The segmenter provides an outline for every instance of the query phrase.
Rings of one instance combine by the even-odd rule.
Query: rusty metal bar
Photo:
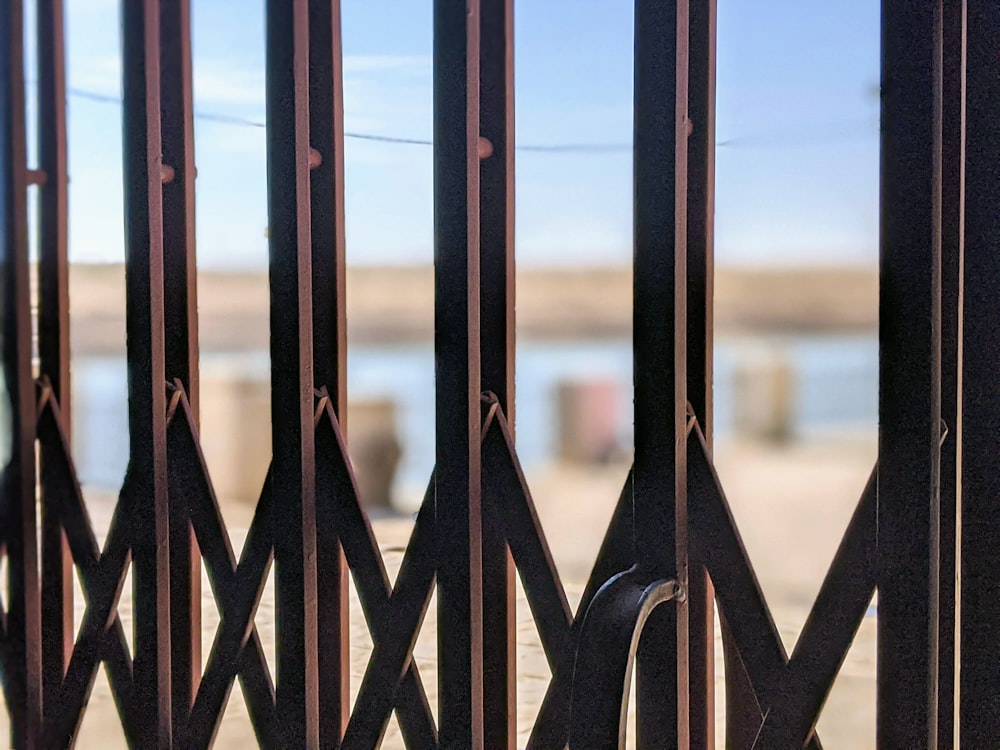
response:
[[[26,170],[21,1],[0,2],[0,233],[5,375],[14,408],[14,448],[0,507],[11,578],[2,667],[16,746],[39,747],[44,701],[52,744],[67,744],[78,727],[96,666],[106,659],[130,743],[145,746],[210,743],[234,675],[244,680],[261,743],[297,746],[376,743],[395,705],[409,743],[438,745],[424,693],[410,660],[434,570],[438,571],[441,747],[513,748],[516,716],[512,542],[525,562],[525,583],[555,677],[530,746],[565,745],[573,651],[583,617],[573,624],[514,451],[513,0],[438,0],[435,4],[435,147],[437,454],[433,502],[421,515],[413,551],[392,596],[344,456],[345,382],[343,91],[339,3],[325,0],[268,3],[268,143],[274,469],[246,563],[235,566],[197,443],[197,333],[189,0],[123,2],[130,470],[105,554],[99,557],[68,454],[69,400],[65,94],[62,0],[39,0],[40,169]],[[709,530],[693,537],[688,578],[686,406],[710,429],[715,0],[636,1],[635,288],[636,464],[628,501],[619,508],[580,610],[625,563],[627,529],[634,524],[636,570],[618,578],[619,598],[653,611],[639,646],[639,748],[713,744],[712,584],[702,566],[712,560],[741,649],[728,645],[735,666],[732,723],[768,742],[818,745],[813,725],[874,580],[866,576],[877,514],[879,599],[879,744],[883,747],[946,747],[952,742],[956,564],[965,566],[962,731],[971,746],[1000,742],[991,636],[997,623],[992,548],[998,530],[991,446],[1000,422],[994,379],[997,264],[995,198],[1000,193],[993,40],[1000,34],[1000,13],[981,0],[943,5],[941,0],[883,3],[882,261],[879,498],[866,493],[791,660],[785,654],[726,507],[691,506]],[[348,722],[347,565],[350,559],[367,614],[388,621],[372,626],[377,650],[361,694],[380,693]],[[272,486],[278,583],[278,682],[275,702],[252,618],[270,559]],[[199,557],[190,518],[197,517],[225,622],[199,693]],[[26,195],[29,184],[40,189],[40,407],[32,372]],[[115,613],[131,547],[135,563],[136,651],[133,695],[125,640]],[[43,596],[35,571],[35,408],[42,409]],[[89,606],[77,651],[71,651],[71,551],[80,565]],[[963,361],[963,218],[968,216],[971,341]],[[964,206],[965,33],[969,33],[969,206]],[[722,497],[703,444],[689,481]],[[690,604],[648,604],[649,580],[671,578],[655,603],[686,591]],[[625,670],[634,653],[617,641],[616,609],[602,620]],[[493,432],[482,442],[480,391],[486,390]],[[587,640],[583,671],[603,655],[600,639]],[[169,441],[164,390],[175,379],[172,433]]]
[[[882,0],[882,85],[880,343],[878,563],[879,607],[878,630],[878,744],[880,748],[937,747],[939,532],[939,475],[941,392],[942,1],[936,0],[903,3]]]
[[[378,747],[394,706],[405,745],[409,748],[437,747],[436,732],[430,708],[412,654],[412,649],[430,598],[434,578],[433,561],[425,553],[433,548],[433,530],[426,521],[433,518],[433,505],[430,501],[422,507],[397,577],[395,591],[391,585],[370,524],[358,501],[356,480],[346,458],[346,446],[328,401],[317,435],[318,447],[332,442],[339,448],[337,457],[320,471],[328,471],[339,499],[336,523],[340,531],[345,556],[352,572],[366,621],[370,624],[374,651],[340,747],[344,749]],[[406,629],[402,634],[386,637],[389,624],[394,628],[403,625]]]
[[[756,702],[766,706],[774,701],[774,692],[780,684],[782,670],[789,660],[773,617],[766,604],[760,584],[714,468],[707,454],[707,447],[700,445],[698,433],[694,431],[689,439],[689,487],[692,497],[699,497],[700,503],[692,505],[690,515],[693,535],[705,552],[705,562],[713,576],[721,615],[732,619],[731,637],[740,648],[733,651],[744,662],[751,688],[750,696],[760,717]]]
[[[514,447],[513,437],[502,411],[498,411],[492,421],[484,429],[484,473],[488,471],[492,481],[484,486],[484,501],[489,496],[491,503],[505,499],[501,522],[522,578],[525,594],[549,664],[555,673],[561,658],[571,647],[573,616],[556,566],[539,520],[534,503]]]
[[[347,405],[346,372],[346,332],[343,84],[340,1],[309,0],[309,122],[311,153],[315,153],[310,174],[313,348],[313,376],[316,389],[326,389],[342,432],[346,435]],[[333,455],[318,455],[317,479],[318,621],[324,639],[319,653],[320,709],[320,734],[325,747],[340,744],[350,713],[350,663],[347,564],[340,541],[334,506],[346,500],[338,496],[338,484],[328,465],[340,459]],[[335,451],[336,442],[328,442]]]
[[[1000,198],[1000,81],[997,77],[997,40],[1000,33],[1000,8],[996,3],[968,0],[965,207],[963,407],[961,522],[961,636],[960,739],[963,747],[990,747],[1000,742],[1000,677],[996,647],[996,629],[1000,621],[1000,603],[998,599],[997,539],[1000,532],[1000,465],[996,451],[1000,411],[1000,395],[997,391],[997,356],[1000,333],[997,323],[1000,318],[1000,216],[997,209]]]
[[[687,224],[687,399],[711,447],[712,429],[714,241],[716,43],[717,17],[716,0],[692,0],[689,4],[690,19],[688,116],[691,123],[691,132],[688,142]],[[689,551],[691,558],[688,586],[690,665],[690,715],[691,747],[696,750],[715,748],[714,670],[714,589],[693,539]]]
[[[764,722],[757,735],[757,747],[803,747],[811,739],[815,743],[815,724],[865,615],[875,590],[876,554],[877,470],[873,470],[834,557],[783,673],[781,681],[774,693],[776,699],[769,705]]]
[[[480,0],[434,0],[434,165],[436,425],[436,530],[438,625],[439,734],[441,747],[483,748],[483,601],[480,414],[480,270],[479,266],[480,196],[479,176]]]
[[[688,400],[698,420],[710,450],[712,445],[712,405],[714,244],[715,82],[717,12],[716,0],[692,0],[691,5],[691,33],[689,114],[693,129],[689,140],[688,277]],[[715,602],[711,577],[697,575],[697,559],[704,554],[691,540],[692,573],[689,578],[689,606],[691,653],[691,713],[692,748],[714,747],[715,719],[714,660]],[[760,715],[749,679],[724,618],[720,616],[725,665],[726,717],[727,746],[740,747],[751,742],[760,724]]]
[[[489,156],[480,155],[480,247],[481,281],[480,298],[482,391],[494,393],[511,432],[514,428],[515,313],[514,180],[514,0],[483,0],[481,9],[483,33],[480,46],[480,135],[489,145]],[[490,605],[483,608],[484,670],[489,677],[484,686],[485,747],[512,750],[516,739],[516,675],[514,566],[504,532],[503,518],[505,498],[497,496],[497,502],[484,507],[483,548],[483,598]],[[488,495],[485,486],[499,479],[484,472],[484,498]]]
[[[190,0],[173,0],[162,4],[160,33],[161,135],[164,168],[170,170],[172,178],[163,185],[164,304],[166,324],[164,341],[166,378],[168,382],[180,381],[197,422],[198,408],[198,358],[197,273],[195,245],[195,177]]]
[[[676,579],[685,591],[688,583],[686,480],[687,369],[686,286],[687,239],[688,81],[689,16],[687,0],[672,3],[638,0],[635,7],[634,162],[634,282],[633,327],[635,402],[634,531],[637,565],[655,575]],[[637,711],[637,748],[687,747],[689,742],[688,625],[687,604],[683,597],[652,612],[639,644],[636,677]]]
[[[939,668],[938,742],[941,749],[957,747],[955,713],[956,705],[956,640],[958,620],[957,575],[959,571],[958,536],[958,516],[961,487],[961,468],[962,412],[961,408],[962,286],[964,242],[965,106],[966,1],[944,3],[943,30],[942,237],[942,291],[941,418],[947,432],[941,451],[940,545]]]
[[[165,377],[170,382],[179,382],[185,392],[196,427],[198,415],[198,351],[197,276],[195,242],[195,180],[190,11],[190,0],[173,0],[162,4],[160,22],[160,111],[163,170],[169,169],[171,180],[162,183],[163,223],[165,350]],[[200,557],[185,497],[170,497],[170,518],[172,697],[174,732],[179,735],[186,722],[197,692],[201,671],[201,570]],[[171,462],[183,460],[181,456],[171,456]]]
[[[40,370],[49,383],[62,415],[62,424],[68,435],[71,428],[71,399],[69,329],[67,164],[64,11],[62,0],[38,0],[37,11],[39,165],[46,178],[39,186],[39,298],[38,327]],[[44,448],[39,459],[41,489],[43,678],[46,704],[55,705],[72,649],[73,635],[73,574],[70,548],[58,514],[48,501],[54,479]]]
[[[148,747],[170,747],[172,734],[171,687],[169,528],[164,347],[163,199],[160,172],[162,157],[160,118],[160,4],[158,0],[122,3],[124,120],[123,135],[126,240],[127,348],[129,395],[130,461],[127,482],[133,566],[135,622],[134,686],[137,710],[145,717],[142,727]]]
[[[12,416],[11,460],[4,470],[0,512],[8,563],[8,583],[5,633],[8,657],[4,661],[3,686],[10,716],[11,747],[40,748],[42,744],[42,663],[39,578],[37,570],[35,491],[35,387],[32,375],[32,332],[27,217],[27,177],[24,72],[23,8],[20,0],[1,0],[0,16],[6,20],[0,27],[0,279],[3,285],[3,370]]]
[[[326,388],[342,432],[346,435],[346,304],[344,174],[344,128],[343,73],[340,0],[310,0],[309,73],[309,100],[311,147],[319,153],[320,160],[310,173],[310,195],[312,207],[313,350],[316,388]]]
[[[84,596],[95,607],[101,596],[100,589],[107,585],[99,547],[70,455],[70,442],[54,392],[46,383],[40,389],[37,436],[44,472],[46,507],[62,525],[79,572]],[[126,738],[133,744],[141,742],[135,726],[131,697],[132,665],[127,642],[120,618],[110,610],[104,621],[104,643],[96,649],[81,647],[72,653],[79,664],[79,657],[100,652],[107,667],[110,688],[121,717]],[[55,693],[55,698],[46,704],[46,746],[64,746],[74,734],[81,717],[68,693],[59,691],[64,685],[58,684],[53,687],[46,686],[46,696],[51,688]],[[84,677],[88,685],[93,672],[91,668]],[[76,685],[67,671],[67,686]],[[45,654],[46,663],[52,656]]]
[[[687,329],[687,398],[706,438],[711,444],[713,375],[713,334],[715,171],[715,140],[716,42],[717,13],[715,0],[690,0],[689,84],[688,115],[691,124],[691,131],[688,142],[687,223],[687,300],[688,306]]]
[[[62,0],[39,0],[37,15],[39,163],[47,178],[39,189],[39,350],[42,373],[48,378],[63,415],[64,429],[70,430],[70,384],[68,264],[67,251],[67,159],[64,9]]]
[[[513,432],[514,418],[515,299],[514,203],[514,77],[513,0],[482,0],[482,27],[490,31],[482,36],[480,54],[480,131],[491,147],[490,154],[480,162],[480,192],[481,326],[482,390],[493,393],[505,416],[507,427]]]
[[[312,244],[310,227],[309,112],[309,0],[268,0],[267,5],[267,148],[270,266],[271,398],[273,453],[273,485],[275,489],[274,535],[276,582],[276,710],[284,745],[300,747],[319,746],[319,689],[317,627],[314,402],[312,320]]]
[[[270,747],[279,745],[273,687],[253,617],[261,598],[273,557],[272,523],[273,489],[271,471],[267,474],[238,564],[224,526],[220,510],[210,484],[193,428],[193,416],[182,397],[168,429],[171,452],[184,457],[176,471],[171,472],[171,487],[188,499],[192,521],[203,553],[206,570],[219,604],[221,619],[185,733],[175,740],[180,747],[209,747],[216,732],[235,676],[239,674],[251,720],[261,746]]]
[[[571,691],[577,642],[581,625],[595,597],[604,583],[619,572],[628,568],[633,562],[632,526],[632,515],[633,477],[630,471],[617,502],[593,567],[575,613],[571,630],[568,635],[566,649],[553,667],[553,678],[548,687],[531,733],[527,747],[531,750],[543,750],[550,747],[563,747],[567,741]]]
[[[360,750],[377,745],[384,731],[395,698],[408,698],[405,704],[397,703],[396,708],[401,730],[408,748],[438,747],[437,734],[423,688],[412,662],[412,653],[420,627],[429,605],[434,579],[434,483],[433,478],[427,489],[389,599],[385,606],[393,612],[391,618],[375,611],[370,618],[374,625],[372,636],[376,647],[365,673],[344,739],[342,747]],[[347,554],[376,556],[373,543],[369,553],[364,542],[354,541],[346,545]],[[387,576],[376,585],[387,585]],[[379,570],[380,579],[385,574]]]

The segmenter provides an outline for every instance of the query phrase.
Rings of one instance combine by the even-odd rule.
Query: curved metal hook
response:
[[[650,573],[634,566],[608,580],[596,594],[586,612],[578,642],[571,693],[569,740],[569,750],[617,750],[625,747],[626,721],[631,674],[642,630],[650,614],[658,605],[680,598],[681,588],[676,580],[652,579]]]

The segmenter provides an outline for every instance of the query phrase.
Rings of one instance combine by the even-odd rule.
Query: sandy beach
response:
[[[791,649],[876,456],[874,431],[870,434],[833,435],[826,438],[780,446],[734,439],[719,442],[715,450],[717,468],[786,646]],[[628,468],[624,465],[601,467],[548,466],[533,472],[528,478],[537,507],[570,599],[575,607]],[[818,727],[825,747],[858,750],[874,747],[875,619],[867,617],[837,681]],[[517,616],[519,742],[523,747],[550,675],[523,594],[519,592]],[[77,748],[112,748],[125,746],[103,670],[98,677],[79,735]],[[234,689],[214,747],[241,750],[256,743],[239,688]],[[410,515],[379,517],[372,522],[391,576],[395,574],[411,527]],[[435,609],[431,607],[414,653],[432,704],[435,700]],[[352,590],[352,689],[357,690],[371,649],[359,602]],[[268,588],[255,618],[273,669],[274,616],[273,591]],[[253,513],[250,505],[223,500],[224,515],[238,547]],[[203,588],[203,653],[208,655],[218,618],[206,578]],[[98,529],[103,531],[110,517],[113,498],[106,493],[88,492],[88,503]],[[383,748],[403,748],[394,720],[384,740]],[[128,631],[132,614],[128,584],[119,609]],[[724,710],[718,700],[718,747],[723,747]],[[722,661],[717,638],[717,690],[722,686]],[[82,598],[77,594],[77,621],[83,615]]]

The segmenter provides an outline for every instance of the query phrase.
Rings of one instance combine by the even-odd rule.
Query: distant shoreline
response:
[[[722,268],[716,269],[714,319],[716,335],[780,333],[785,334],[868,333],[877,330],[878,274],[874,268]],[[523,269],[518,272],[516,299],[518,337],[530,340],[590,340],[628,337],[631,331],[631,269],[624,267],[572,269]],[[433,337],[433,269],[428,266],[406,267],[349,267],[347,275],[348,336],[352,342],[385,344],[426,341]],[[198,281],[200,346],[205,351],[245,351],[267,349],[269,324],[267,276],[265,272],[201,270]],[[125,290],[123,265],[74,265],[70,271],[71,341],[74,354],[93,355],[122,352],[125,332],[124,306]]]

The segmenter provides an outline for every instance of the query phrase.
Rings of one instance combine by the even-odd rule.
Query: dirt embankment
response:
[[[767,332],[809,333],[873,331],[877,324],[878,279],[876,269],[749,269],[721,268],[716,271],[714,315],[716,334]],[[631,329],[631,270],[624,267],[571,270],[525,269],[518,272],[516,302],[519,337],[532,339],[627,337]],[[352,342],[390,342],[428,340],[433,334],[433,272],[430,267],[352,268],[347,273],[348,330]],[[266,273],[203,271],[199,274],[198,293],[201,345],[206,350],[242,350],[268,348],[268,290]],[[121,265],[76,266],[71,271],[72,343],[76,354],[120,351],[124,341],[125,274]]]

